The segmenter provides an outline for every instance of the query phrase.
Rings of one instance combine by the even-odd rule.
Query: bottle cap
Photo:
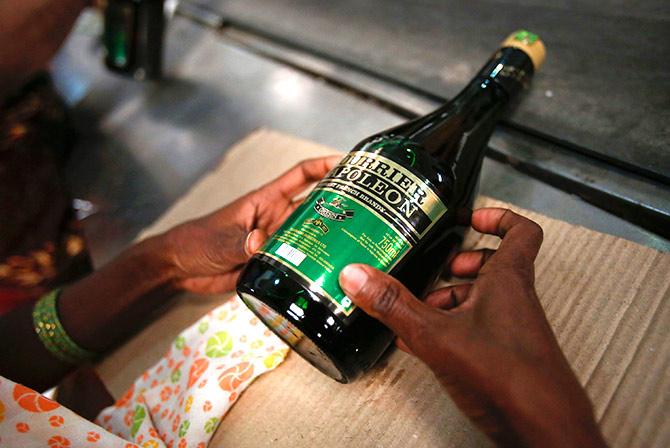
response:
[[[517,30],[508,36],[501,45],[501,48],[508,47],[512,47],[517,48],[523,51],[528,55],[532,62],[535,70],[538,70],[543,63],[545,58],[546,50],[544,45],[537,34],[532,33],[526,30]]]

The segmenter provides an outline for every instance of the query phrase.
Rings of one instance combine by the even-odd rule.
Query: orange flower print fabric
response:
[[[256,377],[277,367],[288,353],[288,347],[268,330],[243,304],[239,298],[233,297],[180,334],[160,361],[141,375],[116,403],[102,411],[93,424],[31,389],[0,377],[0,447],[44,446],[50,448],[98,447],[123,448],[203,448],[207,446],[220,422],[242,393]]]
[[[13,396],[14,402],[20,406],[24,410],[35,413],[47,412],[55,409],[59,407],[59,404],[24,386],[17,384],[13,390]]]
[[[86,420],[35,391],[5,378],[0,376],[0,447],[42,447],[51,448],[100,447],[121,448],[130,447],[134,448],[139,446],[113,434]]]
[[[141,375],[123,396],[112,406],[102,411],[96,420],[103,428],[143,447],[202,447],[207,445],[219,423],[247,386],[258,376],[277,367],[284,360],[289,348],[265,327],[243,304],[238,297],[234,297],[209,313],[179,335],[161,360]]]

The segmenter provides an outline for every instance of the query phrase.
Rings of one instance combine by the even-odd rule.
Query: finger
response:
[[[443,288],[436,290],[429,294],[425,300],[425,303],[430,306],[441,309],[446,310],[454,309],[462,304],[466,301],[471,288],[473,284],[465,283]]]
[[[305,189],[308,185],[321,179],[337,164],[342,157],[340,155],[327,157],[310,159],[301,162],[279,177],[267,185],[266,188],[279,191],[284,197],[290,199]]]
[[[266,241],[268,236],[266,232],[260,229],[253,229],[247,236],[244,246],[244,250],[247,256],[249,257],[258,251]]]
[[[243,264],[248,260],[250,256],[248,244],[256,241],[257,236],[253,231],[249,232],[244,227],[237,225],[232,226],[227,226],[217,230],[207,239],[208,243],[202,249],[207,255],[206,260],[210,262],[209,272],[202,272],[202,274],[208,274],[217,275],[230,269],[235,266]],[[208,229],[204,231],[210,233]]]
[[[472,220],[472,227],[479,232],[497,235],[503,238],[495,256],[491,256],[491,261],[495,260],[514,263],[513,264],[533,262],[537,255],[543,239],[542,228],[535,222],[508,209],[496,208],[484,208],[473,211]]]
[[[449,269],[452,275],[459,277],[475,277],[481,268],[486,262],[495,252],[495,250],[489,249],[479,249],[481,250],[464,251],[457,254],[450,262]]]
[[[406,342],[409,348],[413,347],[425,333],[427,322],[432,319],[433,310],[417,299],[397,280],[369,266],[361,264],[351,264],[342,270],[339,277],[340,285],[349,298],[371,316],[379,320],[387,326]]]
[[[398,338],[397,337],[395,342],[397,347],[401,350],[409,354],[414,355],[414,353],[409,348],[405,342],[402,339]]]

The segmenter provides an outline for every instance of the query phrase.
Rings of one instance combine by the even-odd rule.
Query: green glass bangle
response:
[[[81,364],[92,360],[97,357],[97,353],[84,349],[72,340],[63,327],[58,316],[57,303],[60,293],[60,289],[55,289],[38,300],[35,305],[32,313],[33,323],[35,331],[45,348],[56,358],[70,364]]]

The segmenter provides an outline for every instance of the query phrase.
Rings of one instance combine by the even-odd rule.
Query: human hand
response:
[[[542,229],[536,223],[509,210],[490,208],[475,211],[470,222],[475,230],[502,237],[498,250],[465,251],[454,257],[450,264],[451,272],[456,276],[474,278],[473,282],[439,289],[429,294],[424,302],[419,301],[397,280],[369,266],[357,264],[346,267],[340,274],[340,284],[351,300],[366,312],[386,325],[397,334],[399,347],[415,355],[428,365],[463,413],[500,446],[585,447],[605,446],[594,418],[591,404],[564,356],[548,323],[534,288],[534,262],[542,241]]]
[[[168,242],[170,264],[173,268],[177,286],[194,292],[208,294],[231,290],[234,286],[241,269],[248,259],[300,204],[301,200],[294,200],[294,197],[302,192],[312,183],[319,180],[340,160],[340,155],[307,160],[300,163],[274,180],[236,200],[230,204],[209,215],[184,223],[167,232],[164,236]]]

